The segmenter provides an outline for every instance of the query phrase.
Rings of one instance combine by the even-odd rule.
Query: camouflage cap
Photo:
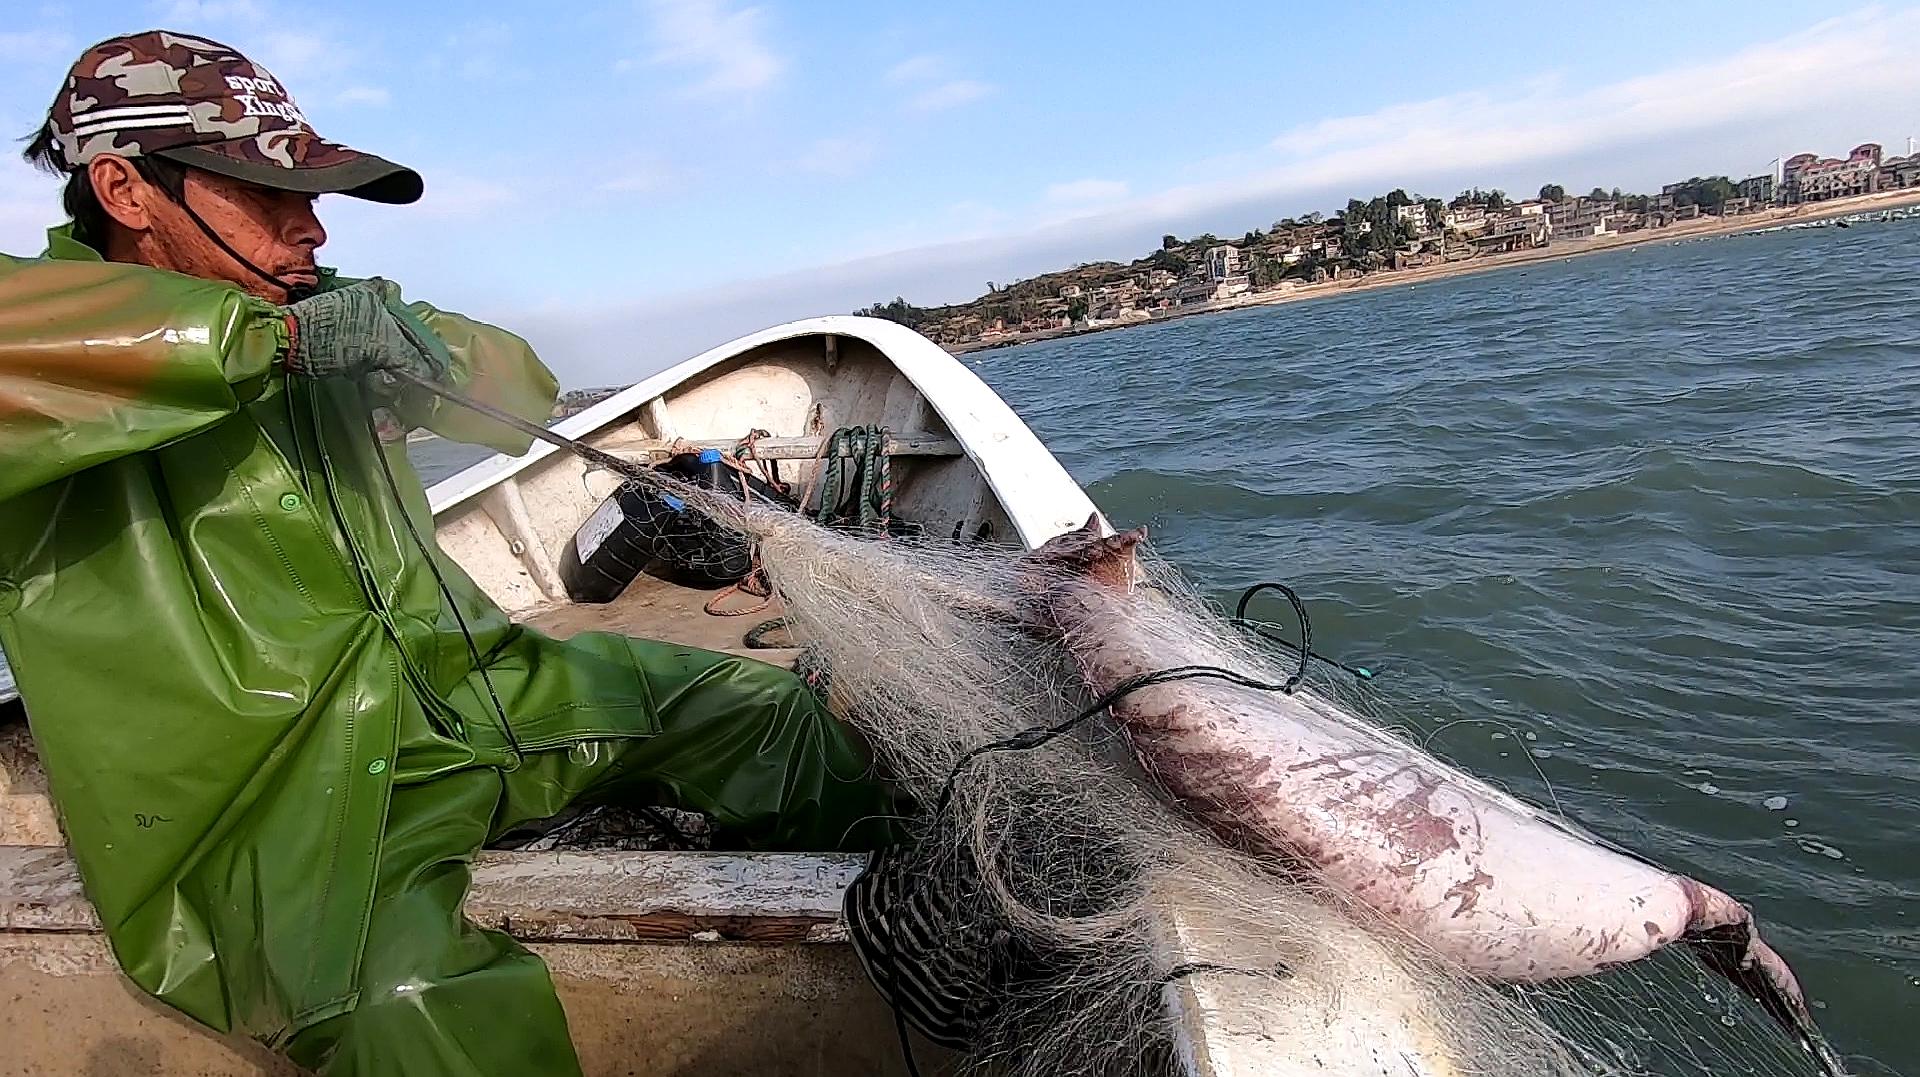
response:
[[[161,156],[186,165],[268,187],[306,193],[341,193],[385,203],[408,203],[419,199],[424,184],[417,173],[382,158],[324,140],[314,133],[288,93],[272,75],[230,47],[198,37],[163,30],[113,38],[91,47],[74,63],[46,121],[67,170],[79,169],[102,154]]]

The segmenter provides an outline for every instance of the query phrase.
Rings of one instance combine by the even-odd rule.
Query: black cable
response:
[[[1375,672],[1365,667],[1353,666],[1311,650],[1311,628],[1304,604],[1295,590],[1282,583],[1269,581],[1257,584],[1247,589],[1239,599],[1233,619],[1234,624],[1263,638],[1299,652],[1301,656],[1301,664],[1295,680],[1304,675],[1305,663],[1309,657],[1340,669],[1363,681],[1370,681],[1375,677]],[[1301,626],[1302,638],[1299,644],[1267,631],[1258,624],[1247,619],[1246,614],[1252,599],[1265,590],[1278,590],[1288,599],[1295,612]]]
[[[163,187],[175,202],[206,237],[238,264],[272,285],[285,291],[288,303],[304,298],[315,289],[311,286],[295,287],[262,269],[239,253],[205,221],[188,203],[183,175],[177,189]]]
[[[1260,976],[1285,979],[1292,976],[1293,970],[1283,962],[1268,968],[1251,968],[1201,961],[1177,964],[1155,982],[1157,987],[1164,987],[1179,979],[1199,974],[1222,973],[1251,976]]]
[[[903,1011],[898,1005],[889,1005],[893,1013],[903,1058],[909,1077],[921,1077],[910,1038]]]
[[[499,725],[517,764],[524,759],[524,753],[514,734],[503,704],[493,684],[474,637],[443,574],[428,547],[411,519],[372,417],[371,403],[366,396],[364,384],[356,383],[363,419],[370,438],[372,450],[379,460],[382,474],[396,508],[416,548],[425,560],[447,606],[453,614],[474,666],[485,687],[499,721]]]
[[[977,746],[961,756],[950,771],[932,813],[937,816],[945,812],[959,776],[975,759],[992,752],[1032,750],[1058,738],[1092,717],[1104,711],[1132,692],[1156,685],[1194,679],[1218,679],[1256,690],[1291,694],[1298,685],[1298,677],[1279,683],[1263,681],[1226,668],[1206,665],[1188,665],[1147,672],[1127,679],[1102,695],[1085,709],[1067,720],[1051,726],[1032,727],[1002,739]]]

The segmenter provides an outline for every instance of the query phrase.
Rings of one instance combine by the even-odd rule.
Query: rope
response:
[[[819,502],[815,510],[815,521],[826,527],[843,522],[841,508],[847,498],[845,467],[850,459],[858,471],[850,522],[861,531],[881,535],[886,534],[892,519],[894,490],[887,448],[890,436],[885,428],[875,425],[837,428],[823,443],[824,466],[821,475]]]
[[[719,617],[745,616],[765,611],[773,604],[775,597],[773,590],[760,564],[756,553],[751,569],[746,576],[727,587],[710,598],[703,608],[707,614]],[[720,609],[724,602],[736,594],[741,594],[762,599],[757,604],[739,609]]]
[[[750,461],[760,467],[760,479],[777,492],[784,496],[792,496],[787,484],[781,481],[779,475],[778,460],[764,460],[758,454],[758,445],[761,440],[772,436],[768,430],[754,428],[735,446],[734,455],[736,461]]]
[[[1305,659],[1310,657],[1340,669],[1363,681],[1370,681],[1377,675],[1369,668],[1350,665],[1323,655],[1311,650],[1311,630],[1303,602],[1295,590],[1285,584],[1270,581],[1257,584],[1247,589],[1238,601],[1232,623],[1257,635],[1301,654],[1302,658],[1301,668],[1293,683],[1304,673]],[[1268,631],[1258,622],[1249,621],[1245,615],[1254,596],[1266,590],[1279,590],[1293,607],[1302,629],[1302,642],[1297,645],[1282,637]]]

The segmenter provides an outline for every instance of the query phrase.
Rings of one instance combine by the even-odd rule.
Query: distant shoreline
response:
[[[1254,294],[1184,310],[1177,309],[1153,315],[1149,320],[1020,334],[989,342],[969,342],[942,346],[955,355],[1164,323],[1172,320],[1428,282],[1523,265],[1671,241],[1746,233],[1784,224],[1803,223],[1854,214],[1920,204],[1920,187],[1784,208],[1764,210],[1731,218],[1707,216],[1658,228],[1647,228],[1616,236],[1554,241],[1543,247],[1403,270],[1382,270],[1352,278]]]

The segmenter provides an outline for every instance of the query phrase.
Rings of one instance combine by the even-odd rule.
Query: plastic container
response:
[[[607,603],[618,597],[655,559],[655,551],[663,533],[674,529],[672,518],[690,516],[681,500],[657,493],[630,482],[621,487],[595,510],[564,549],[559,566],[560,579],[572,601],[584,603]]]

